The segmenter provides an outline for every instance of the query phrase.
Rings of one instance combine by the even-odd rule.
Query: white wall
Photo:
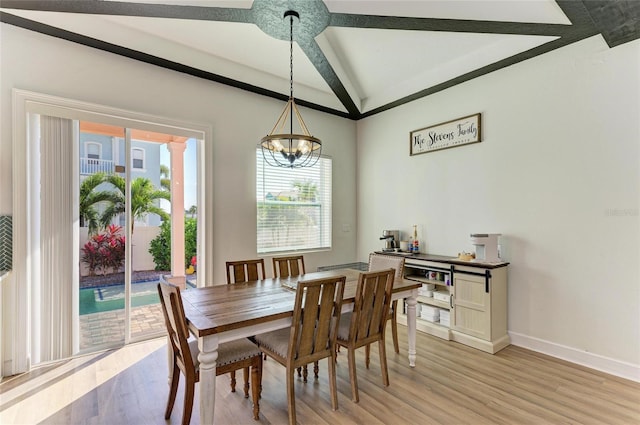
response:
[[[463,250],[470,251],[469,234],[475,232],[503,233],[503,256],[509,263],[508,328],[515,343],[595,366],[601,360],[640,380],[639,170],[640,154],[640,41],[609,49],[599,36],[580,42],[358,122],[358,256],[364,261],[368,252],[382,246],[378,238],[384,228],[409,232],[417,223],[423,251],[452,256]],[[482,112],[483,142],[409,157],[409,131],[468,115]]]
[[[224,261],[256,257],[255,151],[258,142],[272,127],[284,106],[283,102],[142,63],[5,24],[1,24],[1,71],[0,188],[0,213],[12,213],[11,159],[12,139],[11,88],[17,88],[210,126],[213,130],[213,162],[206,167],[213,167],[213,181],[206,196],[212,198],[214,227],[208,230],[208,237],[213,238],[214,280],[218,283],[225,282]],[[315,270],[316,266],[356,261],[355,220],[356,216],[355,181],[356,125],[353,121],[302,108],[302,113],[310,130],[323,140],[323,153],[333,157],[334,205],[333,250],[326,252],[304,254],[308,269]],[[343,223],[349,225],[352,231],[342,232]]]

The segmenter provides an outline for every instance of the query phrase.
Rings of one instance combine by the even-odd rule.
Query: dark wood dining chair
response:
[[[381,254],[371,253],[369,256],[368,271],[374,271],[386,269],[390,267],[395,269],[395,280],[399,280],[403,279],[405,259],[404,257],[397,257]],[[398,328],[397,319],[398,300],[393,300],[391,304],[390,311],[387,319],[391,321],[392,336],[395,353],[399,353]],[[368,369],[370,362],[370,348],[368,345],[365,350],[365,364]]]
[[[304,256],[300,255],[300,256],[273,257],[273,270],[274,278],[285,278],[291,276],[296,276],[301,274],[305,274]]]
[[[330,278],[298,281],[291,327],[258,335],[255,338],[261,350],[286,368],[287,396],[289,420],[290,425],[296,425],[296,418],[294,384],[294,373],[297,368],[312,362],[316,362],[324,358],[328,358],[329,384],[333,411],[338,409],[338,401],[336,383],[336,352],[335,348],[337,329],[339,323],[346,277],[341,276]]]
[[[337,344],[344,347],[348,350],[348,358],[349,370],[352,392],[352,399],[356,404],[359,400],[355,356],[355,350],[361,347],[370,345],[371,343],[378,342],[381,369],[384,387],[389,385],[389,380],[384,339],[387,317],[389,313],[395,270],[390,268],[386,270],[361,273],[358,280],[353,310],[342,315],[338,329]]]
[[[185,375],[184,398],[182,425],[189,424],[192,412],[195,387],[195,383],[199,381],[199,368],[197,340],[189,341],[189,333],[179,288],[161,281],[158,285],[158,291],[172,352],[172,372],[170,388],[165,414],[165,419],[169,419],[174,405],[181,373]],[[219,344],[216,372],[216,376],[247,367],[251,367],[251,377],[253,408],[253,416],[254,420],[259,420],[259,403],[262,373],[262,354],[258,347],[245,338],[240,340]],[[248,397],[248,388],[245,387],[245,397]]]

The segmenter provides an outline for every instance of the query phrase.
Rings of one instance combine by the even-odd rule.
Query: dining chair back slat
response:
[[[323,286],[318,285],[306,286],[307,290],[302,292],[304,306],[300,311],[301,316],[298,320],[301,326],[295,328],[300,334],[297,348],[292,344],[292,350],[289,355],[293,359],[299,359],[310,356],[323,358],[327,356],[332,340],[335,345],[335,335],[331,335],[331,326],[336,313],[334,306],[334,298],[336,286],[338,281],[327,283]],[[301,365],[300,361],[295,361],[296,367]]]
[[[384,271],[362,273],[359,279],[354,307],[352,314],[352,324],[349,339],[353,339],[354,343],[359,347],[364,345],[367,340],[376,341],[384,336],[385,326],[389,307],[391,299],[391,293],[393,285],[393,269],[390,277],[388,270]]]
[[[307,356],[312,354],[316,342],[314,336],[316,326],[315,323],[318,317],[319,307],[317,303],[320,293],[320,287],[312,287],[307,289],[307,293],[304,301],[304,307],[302,310],[302,315],[300,322],[302,325],[299,330],[299,336],[294,336],[298,345],[297,352],[292,354],[291,358],[295,359],[299,357]],[[310,324],[313,323],[313,326],[306,326],[306,324]]]
[[[301,274],[305,274],[304,256],[297,256],[275,257],[272,259],[273,263],[273,268],[274,278],[286,278],[292,276],[296,276]]]
[[[293,367],[302,366],[314,361],[330,356],[331,347],[335,347],[335,341],[337,336],[335,323],[339,319],[346,277],[342,276],[336,278],[311,280],[298,282],[292,322],[291,337],[287,357]]]
[[[254,259],[252,260],[247,260],[226,262],[227,284],[235,283],[240,283],[250,281],[262,280],[266,277],[264,259]]]

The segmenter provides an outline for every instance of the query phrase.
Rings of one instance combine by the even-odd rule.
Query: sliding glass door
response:
[[[91,122],[80,122],[80,239],[81,263],[79,293],[80,351],[89,351],[157,336],[164,332],[163,316],[158,301],[157,282],[179,275],[194,279],[197,268],[197,236],[195,223],[197,210],[197,185],[195,172],[184,177],[183,169],[197,170],[197,164],[188,161],[195,161],[195,140],[172,135],[112,126]],[[188,200],[190,216],[186,218],[183,237],[174,234],[173,239],[186,240],[174,255],[186,260],[179,270],[172,271],[172,219],[185,220],[186,207],[183,200]],[[180,192],[172,195],[172,186],[177,187]],[[180,177],[171,176],[177,170]]]
[[[81,352],[114,346],[163,333],[163,324],[155,299],[154,282],[162,275],[185,286],[199,274],[210,273],[211,260],[198,264],[197,256],[203,258],[212,243],[204,241],[205,228],[204,189],[187,181],[204,182],[204,160],[211,161],[211,150],[204,148],[211,129],[206,126],[74,100],[21,90],[13,88],[13,207],[14,257],[22,260],[13,263],[12,284],[4,287],[6,313],[12,320],[5,350],[12,356],[4,359],[3,374],[12,375],[27,371],[35,364],[67,358]],[[193,239],[185,237],[190,225],[186,218],[193,218],[198,224]],[[116,134],[82,126],[89,122],[110,127]],[[193,171],[191,178],[185,170]],[[137,197],[143,193],[147,200]]]

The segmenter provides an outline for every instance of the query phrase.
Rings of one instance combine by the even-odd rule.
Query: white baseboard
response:
[[[633,381],[640,382],[640,365],[624,362],[588,352],[581,351],[571,347],[565,346],[514,332],[508,332],[512,344],[521,347],[574,363]]]

